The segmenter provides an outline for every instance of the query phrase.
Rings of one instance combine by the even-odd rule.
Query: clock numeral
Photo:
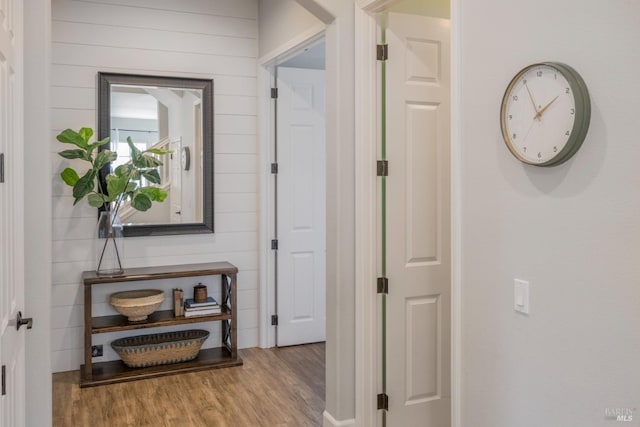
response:
[[[565,93],[568,94],[570,93],[570,88],[565,88]]]
[[[541,155],[541,152],[538,152],[537,156],[539,160],[542,156]]]
[[[517,138],[517,134],[515,133],[512,134],[512,139],[516,140],[515,139]]]
[[[524,148],[523,146],[523,152],[526,153],[527,149],[526,145]]]
[[[575,114],[575,109],[573,108],[570,109],[570,114],[573,115]]]
[[[555,73],[554,76],[554,80],[557,80],[557,73]]]
[[[536,72],[537,77],[542,77],[542,73],[543,75],[542,71],[537,71],[537,74]]]
[[[553,150],[554,153],[558,151],[557,146],[555,146],[554,145]]]
[[[570,135],[570,131],[566,131],[565,135],[568,136]]]
[[[517,95],[513,95],[512,99],[515,101],[518,101],[518,96]]]
[[[513,116],[511,115],[509,115],[508,118],[510,120],[512,120]]]
[[[527,79],[525,79],[527,78],[523,79],[523,84],[525,84],[526,86],[527,82]]]

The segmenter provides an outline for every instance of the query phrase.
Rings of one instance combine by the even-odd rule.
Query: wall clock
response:
[[[537,166],[553,166],[561,164],[573,156],[583,143],[589,127],[591,111],[590,100],[586,84],[580,75],[568,65],[556,62],[546,62],[529,65],[516,74],[507,87],[501,104],[501,125],[504,141],[513,155],[524,163]]]
[[[183,170],[188,171],[190,168],[190,151],[189,147],[183,147],[181,151],[181,163]]]

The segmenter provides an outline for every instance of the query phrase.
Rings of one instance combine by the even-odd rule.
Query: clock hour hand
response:
[[[547,104],[541,109],[540,109],[534,117],[534,119],[538,119],[539,122],[543,113],[557,100],[559,96],[557,96],[554,98]]]

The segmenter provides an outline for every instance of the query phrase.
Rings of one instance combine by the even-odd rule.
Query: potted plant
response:
[[[131,207],[139,211],[146,211],[151,208],[154,202],[163,202],[166,198],[168,193],[158,186],[162,181],[158,169],[163,164],[158,157],[172,152],[164,149],[150,148],[142,151],[136,147],[130,137],[126,139],[132,156],[130,161],[111,170],[101,180],[100,171],[116,159],[118,154],[108,149],[99,149],[111,142],[109,137],[90,143],[94,131],[89,128],[81,128],[78,132],[68,128],[57,135],[57,141],[77,147],[57,153],[65,159],[79,159],[89,163],[89,169],[82,174],[70,167],[65,168],[60,175],[63,181],[73,188],[74,205],[86,197],[89,205],[100,209],[100,217],[98,223],[98,237],[104,241],[99,240],[98,253],[97,274],[114,275],[123,273],[120,252],[121,254],[122,226],[116,214],[124,202],[129,202]]]

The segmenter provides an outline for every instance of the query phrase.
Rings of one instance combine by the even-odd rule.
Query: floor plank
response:
[[[245,365],[238,367],[210,370],[132,382],[79,389],[79,371],[53,374],[53,427],[118,427],[122,426],[211,427],[276,426],[290,427],[321,426],[325,391],[325,343],[269,349],[246,349],[239,351]]]

